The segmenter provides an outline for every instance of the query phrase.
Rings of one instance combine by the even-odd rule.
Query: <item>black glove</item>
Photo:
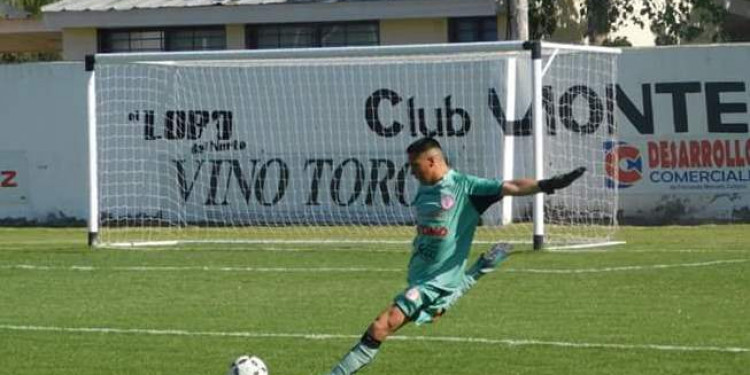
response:
[[[580,167],[565,174],[556,175],[548,179],[540,180],[538,181],[538,185],[541,191],[547,194],[554,194],[555,190],[560,189],[567,187],[572,184],[575,180],[579,178],[585,173],[586,169],[585,167]]]

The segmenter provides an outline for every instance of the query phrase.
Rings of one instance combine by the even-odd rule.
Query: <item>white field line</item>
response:
[[[560,274],[573,274],[596,273],[621,272],[628,271],[636,271],[660,269],[679,268],[702,267],[706,267],[718,265],[743,263],[750,262],[750,259],[731,259],[727,260],[720,260],[703,262],[672,264],[655,264],[649,265],[627,266],[608,267],[598,268],[568,269],[535,269],[531,268],[517,269],[504,269],[505,272],[518,273]]]
[[[661,249],[657,250],[651,249],[631,249],[623,250],[624,253],[634,252],[635,253],[716,253],[720,252],[739,253],[750,253],[750,248],[746,249],[670,249]]]
[[[328,272],[334,273],[338,272],[343,273],[382,272],[405,272],[405,268],[378,268],[356,267],[235,267],[205,266],[137,266],[103,267],[72,265],[73,266],[44,266],[25,264],[16,264],[12,265],[0,265],[0,269],[9,269],[39,271],[114,271],[137,272],[172,272],[195,271],[222,272],[262,272],[285,273],[315,273],[319,272],[323,273]]]
[[[257,251],[266,252],[345,252],[368,253],[404,253],[408,254],[412,251],[409,245],[393,247],[394,246],[385,246],[381,248],[357,247],[339,247],[334,244],[330,246],[310,247],[289,247],[277,246],[255,247],[242,247],[238,246],[226,247],[219,249],[209,250],[197,248],[173,246],[163,247],[145,247],[117,248],[117,251],[156,252],[169,252],[192,251],[211,252],[215,251],[224,252],[228,251],[247,252]],[[577,254],[600,253],[618,254],[629,253],[750,253],[750,249],[623,249],[609,247],[611,248],[577,249],[559,249],[549,250],[548,253],[561,254],[569,254],[573,255]],[[490,242],[478,244],[482,246]],[[112,248],[104,248],[110,250]]]
[[[621,344],[551,341],[524,339],[498,339],[471,337],[410,336],[392,336],[388,340],[409,341],[423,341],[434,342],[518,346],[549,346],[569,348],[592,349],[633,350],[673,351],[684,352],[705,352],[746,353],[750,352],[750,348],[740,347],[696,346],[649,344]],[[351,340],[358,339],[359,335],[308,333],[283,333],[249,332],[192,331],[182,330],[136,329],[109,328],[97,327],[62,327],[15,325],[0,325],[0,330],[11,331],[24,331],[70,333],[117,334],[167,336],[208,337],[274,338],[285,338],[311,340],[329,340],[344,339]]]
[[[293,253],[302,252],[345,252],[368,253],[410,253],[412,249],[408,246],[390,247],[386,246],[383,248],[343,248],[334,246],[326,247],[251,247],[227,247],[216,250],[208,250],[188,247],[182,248],[178,247],[145,247],[123,248],[117,248],[117,251],[150,252],[179,252],[184,251],[188,252],[192,251],[209,252],[224,252],[228,251],[245,252],[261,251],[262,252],[289,252]],[[108,250],[113,250],[110,248],[104,248]]]
[[[362,273],[366,272],[399,273],[405,272],[404,268],[333,267],[240,267],[202,266],[138,266],[102,267],[77,265],[65,266],[57,266],[22,264],[0,265],[0,269],[13,270],[46,271],[79,271],[83,272],[104,271],[137,272],[185,272],[194,271],[217,272],[259,272],[282,273]],[[642,265],[595,268],[567,269],[500,268],[500,272],[519,273],[556,274],[578,274],[638,271],[659,269],[705,267],[730,264],[748,263],[750,259],[730,259],[691,263]]]
[[[561,254],[578,254],[601,253],[616,254],[639,253],[750,253],[750,249],[626,249],[604,248],[595,248],[593,249],[559,249],[549,250],[548,253]]]

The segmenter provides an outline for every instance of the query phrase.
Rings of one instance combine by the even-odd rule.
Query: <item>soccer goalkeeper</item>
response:
[[[463,174],[449,167],[439,143],[433,138],[422,138],[409,145],[407,151],[412,173],[421,182],[413,204],[416,210],[417,222],[417,232],[408,269],[408,287],[394,298],[393,303],[376,317],[360,340],[331,371],[331,375],[348,375],[356,372],[371,362],[377,354],[382,342],[408,322],[414,322],[418,325],[435,321],[485,274],[492,271],[509,255],[510,245],[502,243],[495,245],[465,271],[465,266],[476,227],[481,215],[485,210],[504,196],[522,196],[543,192],[549,194],[568,186],[584,174],[585,168],[581,167],[568,173],[537,181],[526,178],[502,182]]]

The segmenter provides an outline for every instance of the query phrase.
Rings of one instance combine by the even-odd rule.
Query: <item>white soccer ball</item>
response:
[[[243,355],[238,358],[232,362],[228,375],[268,375],[269,373],[266,365],[260,358],[253,356]]]

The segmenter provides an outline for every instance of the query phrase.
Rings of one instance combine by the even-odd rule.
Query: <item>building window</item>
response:
[[[498,40],[497,33],[497,20],[495,16],[489,17],[481,17],[453,18],[449,19],[449,41],[452,43],[472,42],[489,41],[494,41]]]
[[[172,51],[219,50],[226,49],[226,32],[224,26],[213,26],[211,27],[179,28],[122,29],[107,29],[99,30],[99,52],[107,53],[114,52],[147,52]]]
[[[252,49],[291,48],[329,47],[346,46],[368,46],[379,45],[379,23],[374,21],[365,22],[314,23],[284,24],[248,25],[246,29],[246,47]]]

